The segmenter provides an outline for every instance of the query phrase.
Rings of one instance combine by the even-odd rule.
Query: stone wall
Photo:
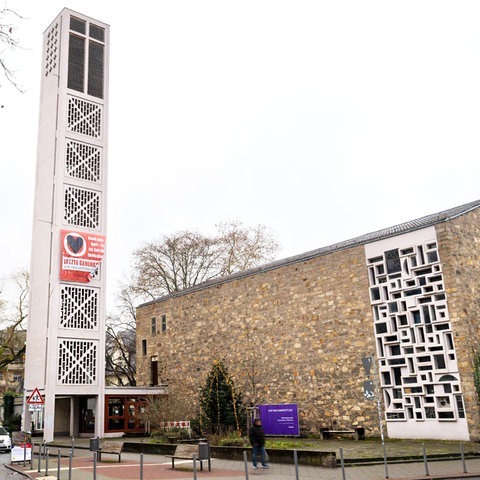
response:
[[[448,305],[462,385],[462,389],[471,439],[476,441],[480,440],[480,417],[478,397],[474,384],[473,373],[473,366],[474,356],[480,353],[480,213],[478,209],[447,222],[437,225],[437,233],[448,301]]]
[[[366,426],[368,434],[378,434],[378,416],[375,402],[365,400],[363,393],[364,373],[361,358],[374,352],[373,328],[363,247],[359,246],[255,275],[220,284],[198,291],[149,304],[137,310],[137,351],[141,352],[141,339],[147,339],[147,356],[137,355],[138,385],[148,384],[150,380],[150,358],[158,354],[160,381],[170,384],[190,397],[194,409],[200,387],[216,358],[222,358],[243,394],[245,403],[298,403],[303,433],[336,423],[338,427]],[[150,333],[150,318],[167,316],[167,331],[152,337]]]
[[[322,427],[344,428],[358,426],[365,427],[367,437],[380,435],[376,401],[364,399],[362,357],[376,353],[364,247],[360,245],[303,261],[181,293],[144,305],[137,310],[137,385],[150,384],[151,357],[158,356],[159,383],[167,383],[191,401],[192,416],[196,414],[198,393],[215,359],[222,359],[243,394],[244,403],[298,403],[302,433],[317,432]],[[479,351],[480,285],[479,212],[475,210],[453,220],[436,225],[440,255],[447,292],[448,306],[455,340],[468,420],[472,439],[478,438],[480,421],[477,395],[474,387],[472,369],[474,354]],[[167,316],[167,331],[151,336],[150,319],[156,316],[158,324],[162,314]],[[142,342],[147,339],[147,354],[142,356]]]

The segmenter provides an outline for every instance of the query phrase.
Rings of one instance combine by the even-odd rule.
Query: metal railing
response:
[[[97,452],[90,452],[92,456],[91,473],[85,469],[85,463],[79,467],[73,467],[74,447],[74,441],[68,451],[68,464],[65,459],[66,455],[62,455],[60,447],[55,453],[51,452],[45,442],[37,445],[33,444],[30,456],[25,445],[23,460],[15,463],[22,464],[25,468],[28,462],[32,470],[36,460],[38,473],[42,473],[46,476],[53,475],[50,470],[56,469],[56,480],[63,480],[75,478],[74,471],[81,472],[81,480],[92,478],[96,480],[98,465]],[[343,448],[339,448],[339,468],[315,467],[308,468],[318,468],[319,475],[323,476],[327,472],[331,472],[328,477],[346,480],[351,473],[352,480],[355,478],[354,467],[345,465]],[[418,472],[427,477],[431,476],[429,461],[440,460],[433,454],[429,460],[425,443],[423,443],[421,453],[417,456],[418,460],[413,463],[411,459],[409,463],[423,464],[424,473]],[[464,445],[460,442],[458,453],[452,455],[448,458],[458,463],[458,474],[467,473]],[[130,461],[125,467],[136,470],[135,477],[143,480],[145,466],[143,453],[138,453],[138,463]],[[299,466],[297,450],[292,450],[292,463],[293,467],[289,478],[300,480],[302,476],[302,469],[305,465]],[[245,449],[243,456],[244,478],[249,480],[249,468],[248,453]],[[197,480],[197,458],[195,454],[192,459],[192,480]],[[312,478],[310,473],[305,475],[306,478]],[[169,469],[168,462],[162,466]],[[384,477],[389,478],[387,469]],[[399,462],[391,460],[391,464]],[[159,463],[154,463],[156,469]],[[287,478],[284,472],[282,478]],[[151,469],[153,465],[147,464]],[[84,455],[84,459],[89,457]]]

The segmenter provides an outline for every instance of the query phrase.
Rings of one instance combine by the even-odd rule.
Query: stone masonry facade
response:
[[[366,378],[361,358],[377,353],[364,245],[374,238],[366,236],[324,250],[320,250],[194,287],[140,306],[137,310],[137,385],[167,384],[187,398],[191,405],[192,417],[197,413],[198,388],[202,386],[214,360],[222,359],[243,395],[245,403],[263,404],[297,403],[302,433],[317,433],[321,427],[345,428],[364,427],[368,436],[380,436],[377,402],[365,399],[363,382]],[[473,380],[473,360],[478,350],[480,303],[478,295],[480,275],[480,214],[478,208],[470,209],[461,215],[434,223],[443,272],[469,430],[471,440],[480,438],[478,399]],[[163,317],[163,327],[152,334],[152,318],[156,319],[157,326]],[[158,379],[152,379],[152,360],[158,363]],[[394,236],[389,230],[383,235]]]
[[[462,387],[471,441],[480,441],[480,418],[479,399],[474,383],[474,362],[475,356],[480,354],[480,209],[476,209],[451,221],[440,224],[436,227],[440,250],[443,260],[443,266],[447,296],[458,361],[459,372],[462,379]]]

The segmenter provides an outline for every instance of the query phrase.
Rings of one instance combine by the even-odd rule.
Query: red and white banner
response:
[[[94,277],[98,270],[99,265],[105,253],[105,236],[89,233],[82,233],[69,230],[61,230],[61,238],[62,246],[60,274],[60,280],[76,282],[87,283]]]
[[[190,429],[190,421],[170,421],[166,422],[160,422],[160,427],[163,428],[168,431],[169,430],[173,428],[181,428]]]

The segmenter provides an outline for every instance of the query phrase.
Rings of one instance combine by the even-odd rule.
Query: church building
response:
[[[298,404],[301,434],[316,433],[323,428],[365,428],[366,436],[380,436],[379,419],[376,398],[380,399],[383,420],[389,438],[403,438],[459,440],[480,440],[479,387],[475,380],[480,372],[480,200],[322,248],[204,283],[141,305],[137,308],[137,380],[139,385],[164,385],[188,399],[194,416],[198,407],[198,392],[216,359],[223,360],[247,404]],[[365,359],[370,359],[373,368],[365,369]]]

